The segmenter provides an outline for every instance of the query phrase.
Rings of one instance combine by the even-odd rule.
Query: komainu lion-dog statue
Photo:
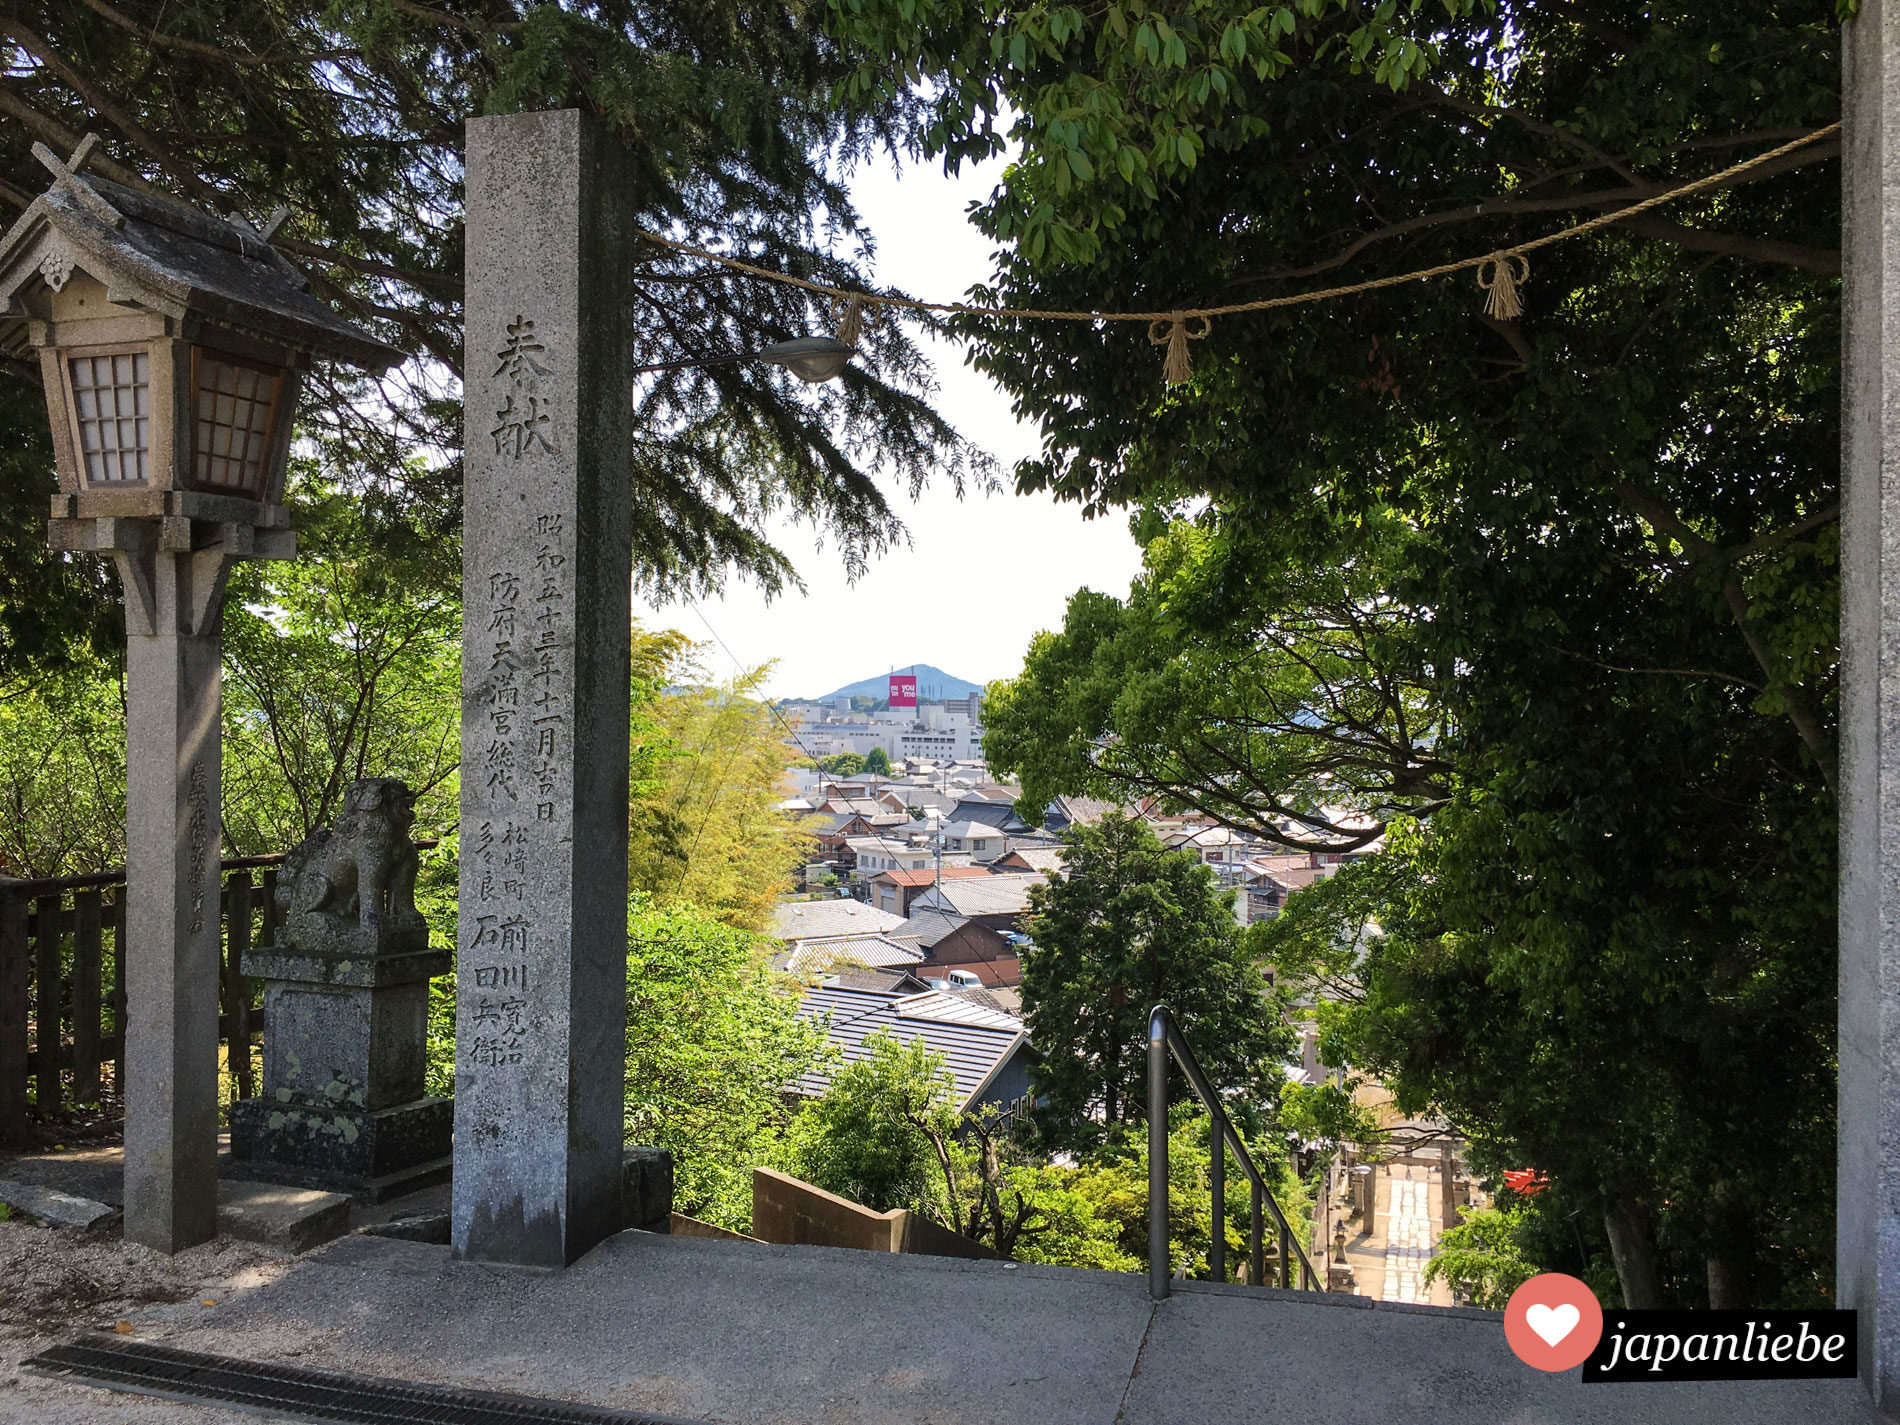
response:
[[[419,858],[409,833],[414,821],[415,793],[395,778],[365,778],[350,784],[333,827],[319,829],[287,854],[274,898],[282,922],[281,941],[288,947],[330,953],[384,954],[427,949],[427,925],[413,901]]]

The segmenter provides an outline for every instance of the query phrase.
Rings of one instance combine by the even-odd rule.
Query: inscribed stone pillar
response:
[[[564,1266],[620,1226],[625,999],[631,502],[628,463],[631,434],[628,266],[634,243],[627,155],[581,113],[562,111],[470,120],[467,147],[463,748],[452,1239],[458,1257],[508,1263]]]
[[[1841,853],[1839,900],[1839,1105],[1837,1203],[1837,1287],[1839,1304],[1858,1311],[1860,1367],[1878,1406],[1900,1413],[1900,11],[1888,17],[1883,0],[1864,0],[1860,14],[1844,26],[1843,266],[1844,270],[1844,436],[1842,494],[1842,678],[1839,786]]]
[[[173,1253],[215,1237],[221,920],[219,906],[220,802],[220,630],[227,559],[216,549],[193,553],[123,552],[116,556],[127,590],[127,871],[124,1165],[124,1236],[159,1251]]]

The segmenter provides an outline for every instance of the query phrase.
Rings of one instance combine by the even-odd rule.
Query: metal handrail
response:
[[[1147,1056],[1149,1149],[1149,1266],[1151,1296],[1157,1301],[1169,1297],[1171,1268],[1168,1250],[1169,1161],[1168,1144],[1168,1060],[1171,1053],[1210,1116],[1212,1223],[1209,1260],[1214,1279],[1225,1282],[1225,1148],[1230,1145],[1251,1187],[1250,1259],[1252,1283],[1261,1284],[1264,1275],[1263,1206],[1270,1211],[1279,1231],[1279,1286],[1291,1290],[1291,1259],[1297,1255],[1301,1270],[1301,1290],[1324,1291],[1307,1257],[1295,1239],[1290,1226],[1166,1005],[1155,1005],[1149,1019]]]

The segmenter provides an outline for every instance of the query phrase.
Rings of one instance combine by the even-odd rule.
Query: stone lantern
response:
[[[280,499],[301,375],[312,360],[332,359],[380,372],[402,354],[354,329],[308,293],[303,275],[268,243],[281,214],[264,231],[84,172],[97,140],[90,134],[66,163],[37,143],[33,151],[55,178],[0,240],[0,345],[17,355],[36,351],[46,392],[59,482],[49,531],[52,548],[110,555],[121,574],[127,626],[128,783],[125,1146],[125,1236],[171,1253],[215,1235],[220,841],[220,632],[225,580],[234,559],[294,557],[295,539]]]

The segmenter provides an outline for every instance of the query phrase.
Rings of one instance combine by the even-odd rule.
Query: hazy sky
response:
[[[697,605],[735,657],[748,664],[779,660],[767,691],[771,696],[820,696],[846,683],[921,661],[977,683],[1015,674],[1032,633],[1060,626],[1065,600],[1081,585],[1121,594],[1139,568],[1139,554],[1122,517],[1084,521],[1074,506],[1010,493],[956,499],[946,478],[913,502],[900,490],[890,492],[913,541],[888,553],[853,586],[808,529],[774,527],[773,537],[796,564],[809,589],[768,604],[752,586],[736,584],[721,598]],[[964,220],[965,207],[991,190],[1001,163],[948,180],[933,166],[910,167],[895,175],[888,162],[858,172],[851,187],[877,245],[875,279],[922,298],[955,300],[988,274],[988,245]],[[1036,447],[1034,431],[1015,422],[1004,394],[963,364],[960,347],[927,342],[940,386],[938,410],[960,430],[1007,466]],[[653,607],[636,602],[635,616],[709,642],[706,625],[683,603]],[[715,645],[708,659],[709,671],[731,672],[731,664]]]

